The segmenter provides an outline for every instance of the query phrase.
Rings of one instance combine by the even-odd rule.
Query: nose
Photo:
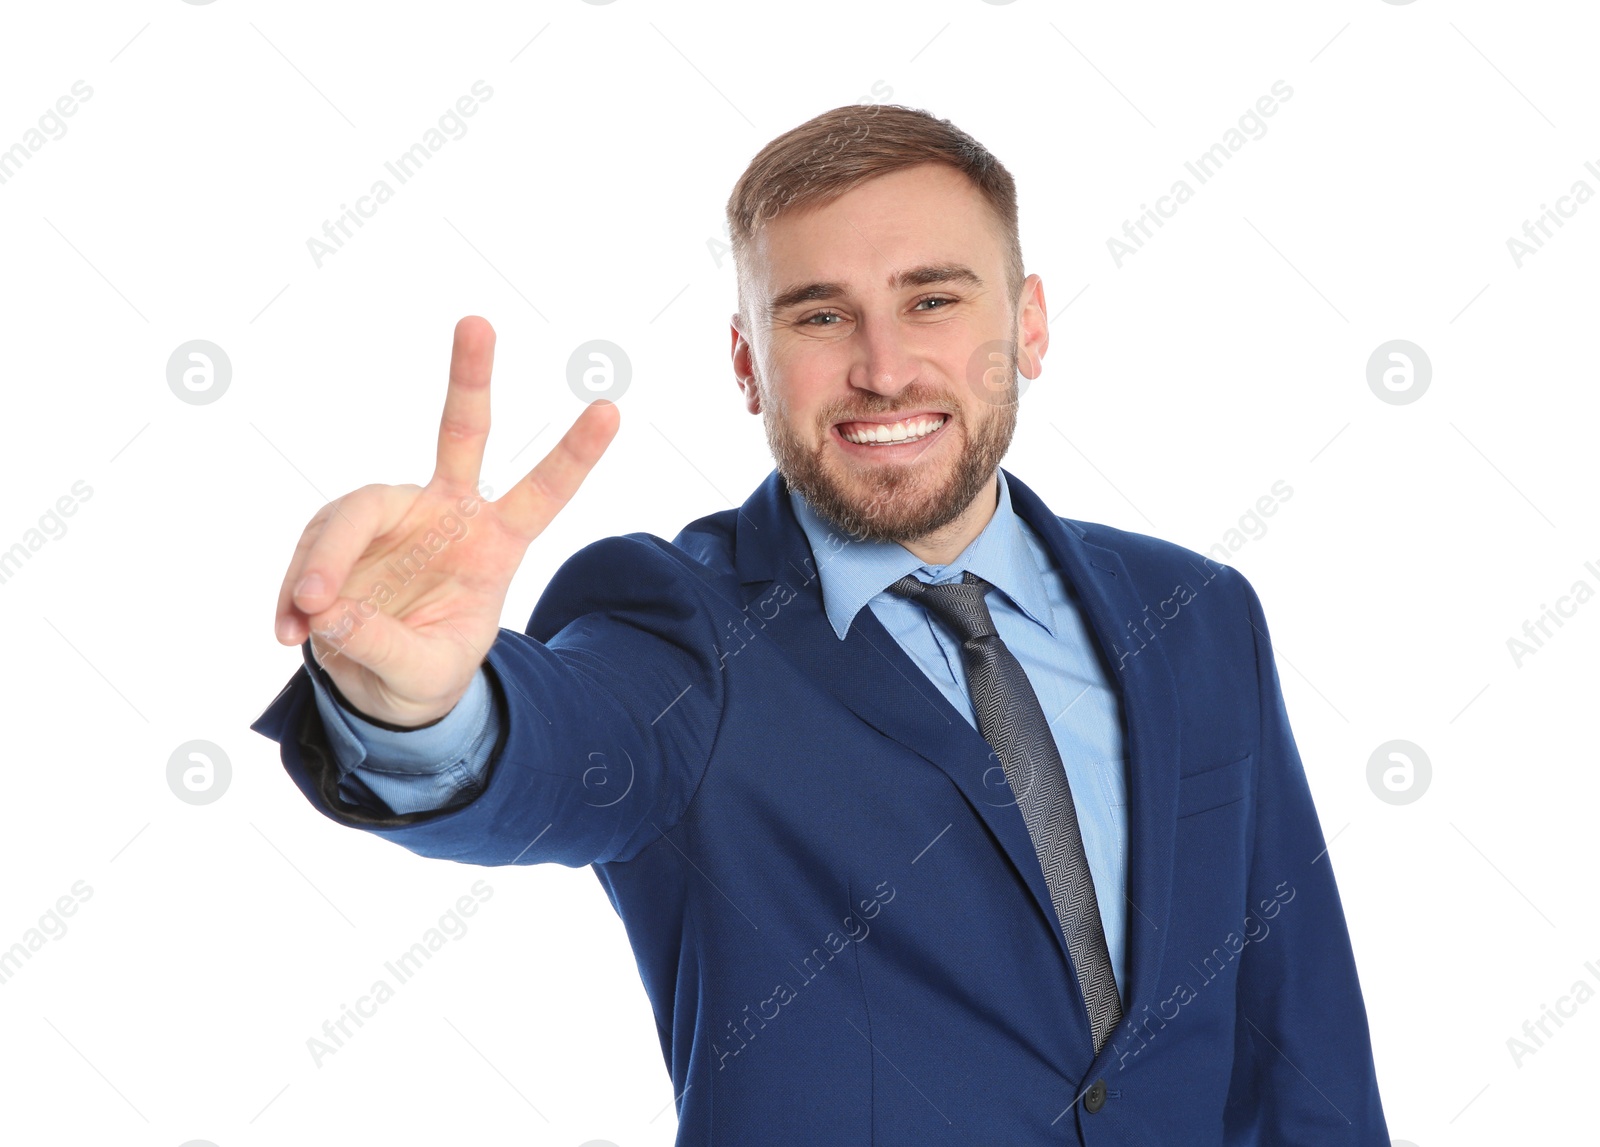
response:
[[[871,314],[862,317],[855,339],[855,354],[849,370],[849,382],[853,388],[871,391],[890,398],[900,393],[917,378],[917,358],[903,329],[892,314]]]

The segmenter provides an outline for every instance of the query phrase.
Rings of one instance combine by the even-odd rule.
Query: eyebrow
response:
[[[963,264],[944,263],[924,265],[900,271],[890,276],[886,284],[895,291],[907,287],[946,283],[959,283],[978,288],[984,287],[984,281],[970,268]],[[846,285],[838,282],[819,281],[790,287],[773,298],[768,309],[771,316],[803,303],[841,298],[849,293]]]

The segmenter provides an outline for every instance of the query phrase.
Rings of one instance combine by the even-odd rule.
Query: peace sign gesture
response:
[[[490,422],[489,390],[495,335],[487,320],[468,315],[455,326],[448,389],[439,434],[435,471],[427,486],[374,484],[359,488],[322,507],[305,527],[280,589],[275,622],[279,643],[296,646],[311,636],[313,651],[344,697],[364,715],[407,728],[427,724],[448,713],[463,696],[498,633],[501,610],[512,579],[529,546],[570,499],[613,439],[621,418],[613,402],[597,400],[585,409],[554,448],[508,492],[495,501],[483,501],[477,488]]]

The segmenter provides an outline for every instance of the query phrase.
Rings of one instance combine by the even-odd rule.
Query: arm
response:
[[[487,865],[555,861],[572,867],[630,859],[680,819],[706,767],[725,699],[714,617],[738,612],[709,589],[684,554],[657,538],[636,534],[593,542],[566,561],[547,587],[525,635],[501,628],[482,667],[493,700],[505,717],[489,756],[484,790],[464,804],[441,810],[393,812],[347,796],[308,674],[298,673],[251,728],[280,743],[283,765],[308,799],[329,819],[386,837],[421,855]]]
[[[502,724],[484,669],[479,668],[465,696],[448,715],[420,728],[404,729],[364,717],[343,699],[330,677],[316,664],[309,640],[302,645],[305,669],[315,691],[315,703],[339,776],[338,791],[346,800],[383,815],[454,807],[482,793],[489,757]]]
[[[1263,919],[1270,932],[1243,952],[1239,966],[1235,1059],[1225,1118],[1226,1142],[1258,1143],[1263,1147],[1388,1147],[1389,1140],[1377,1085],[1366,1015],[1351,943],[1319,821],[1287,716],[1265,618],[1255,590],[1245,581],[1247,615],[1254,632],[1261,723],[1248,896],[1249,910]]]

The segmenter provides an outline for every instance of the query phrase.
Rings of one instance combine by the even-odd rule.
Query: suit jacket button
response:
[[[1084,1107],[1088,1113],[1097,1113],[1104,1105],[1107,1093],[1107,1089],[1103,1079],[1096,1079],[1084,1095]]]

